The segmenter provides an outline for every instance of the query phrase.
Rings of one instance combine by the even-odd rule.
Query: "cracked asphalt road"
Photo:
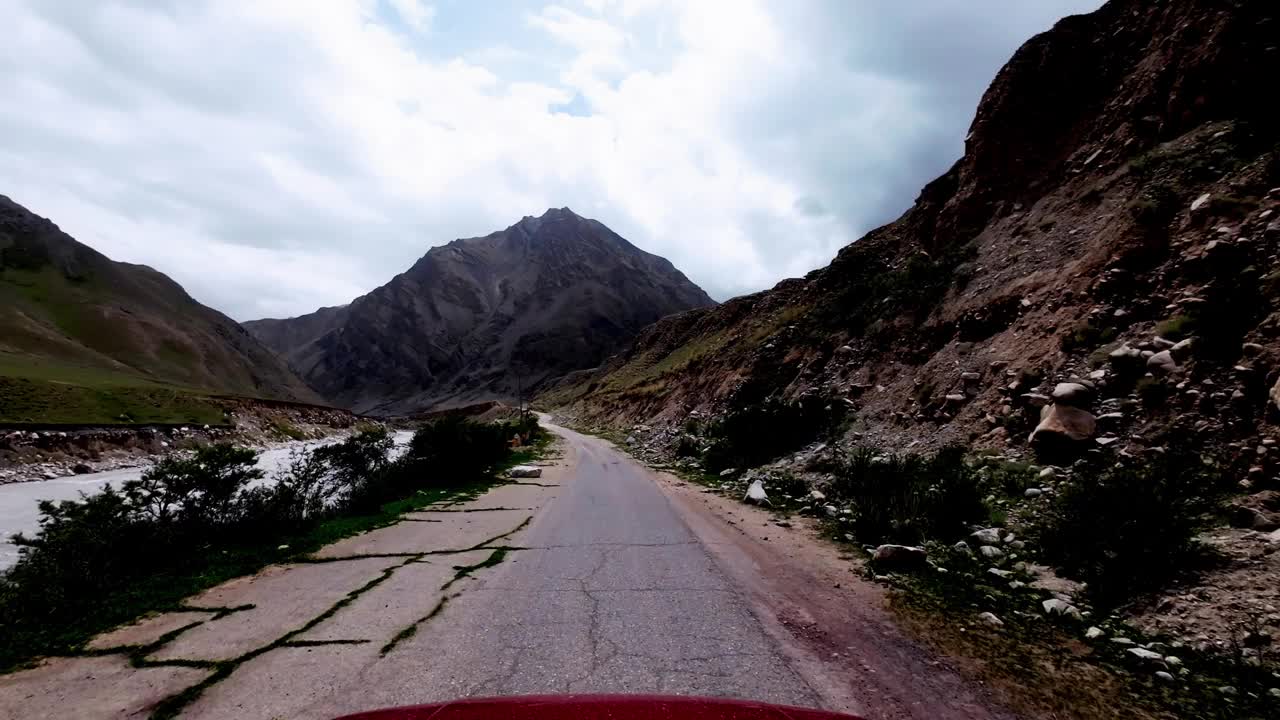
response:
[[[821,700],[770,641],[737,588],[726,577],[646,471],[600,441],[558,428],[576,459],[558,494],[519,539],[522,549],[451,604],[445,618],[380,663],[365,680],[378,687],[402,687],[401,678],[413,678],[418,685],[377,699],[395,701],[510,694],[592,692],[662,693],[734,696],[786,704],[817,706]]]

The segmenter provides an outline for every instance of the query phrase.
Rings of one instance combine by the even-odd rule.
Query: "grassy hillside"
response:
[[[195,425],[221,424],[225,421],[223,410],[199,390],[150,381],[138,376],[90,367],[33,361],[29,358],[0,353],[0,423],[87,424],[94,425],[188,423]]]
[[[0,422],[221,422],[221,413],[198,399],[202,394],[223,394],[312,402],[319,399],[274,355],[230,318],[197,302],[167,276],[144,266],[115,262],[64,234],[51,222],[0,196]]]

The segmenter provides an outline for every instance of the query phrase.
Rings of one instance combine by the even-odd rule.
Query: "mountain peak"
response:
[[[491,399],[508,399],[550,383],[570,372],[595,365],[625,345],[642,327],[669,315],[715,304],[713,300],[664,259],[635,248],[599,222],[585,219],[565,207],[549,209],[539,217],[528,216],[503,231],[452,242],[445,251],[434,247],[409,270],[341,310],[289,319],[245,323],[259,338],[285,356],[312,386],[332,401],[364,412],[397,413]]]
[[[586,219],[573,212],[568,206],[560,208],[549,208],[540,216],[536,217],[529,215],[524,216],[515,226],[526,230],[531,234],[537,232],[543,223],[565,220],[582,220]]]

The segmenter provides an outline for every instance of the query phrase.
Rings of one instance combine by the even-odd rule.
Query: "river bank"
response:
[[[242,399],[223,399],[216,401],[223,409],[223,422],[217,425],[163,425],[63,428],[50,426],[0,430],[0,485],[115,471],[147,465],[154,456],[214,442],[228,442],[259,449],[269,449],[285,443],[321,439],[349,430],[359,422],[358,417],[344,410],[324,407]]]
[[[34,534],[39,528],[39,503],[44,500],[57,501],[78,499],[83,494],[93,494],[108,486],[119,488],[127,481],[139,478],[152,461],[151,457],[144,457],[135,466],[85,474],[73,474],[0,486],[0,572],[11,566],[18,560],[18,548],[8,540],[16,533]],[[339,439],[346,435],[335,433],[329,437],[317,440],[303,440],[272,443],[270,447],[260,447],[257,467],[265,472],[265,477],[261,482],[271,482],[274,474],[288,465],[293,455]],[[406,446],[412,436],[411,431],[394,432],[395,453]]]

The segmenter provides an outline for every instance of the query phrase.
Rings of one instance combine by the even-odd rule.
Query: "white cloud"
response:
[[[116,259],[146,263],[174,277],[199,299],[240,319],[301,313],[346,301],[404,270],[430,246],[499,229],[526,215],[565,205],[604,222],[641,247],[665,256],[720,299],[814,269],[856,236],[908,205],[919,186],[954,160],[979,93],[1016,44],[1070,8],[1086,9],[1093,0],[1055,0],[1057,7],[1019,11],[1012,26],[992,31],[990,20],[1017,8],[1017,0],[993,0],[978,8],[931,0],[932,14],[888,5],[652,0],[593,0],[529,6],[509,18],[465,17],[490,11],[471,3],[428,5],[416,0],[178,0],[141,5],[124,0],[0,0],[8,28],[0,52],[0,190]],[[927,53],[894,52],[930,33],[938,39]],[[572,102],[590,113],[556,110]]]
[[[413,29],[420,32],[428,29],[436,13],[435,8],[424,3],[420,0],[388,0],[400,17]]]

